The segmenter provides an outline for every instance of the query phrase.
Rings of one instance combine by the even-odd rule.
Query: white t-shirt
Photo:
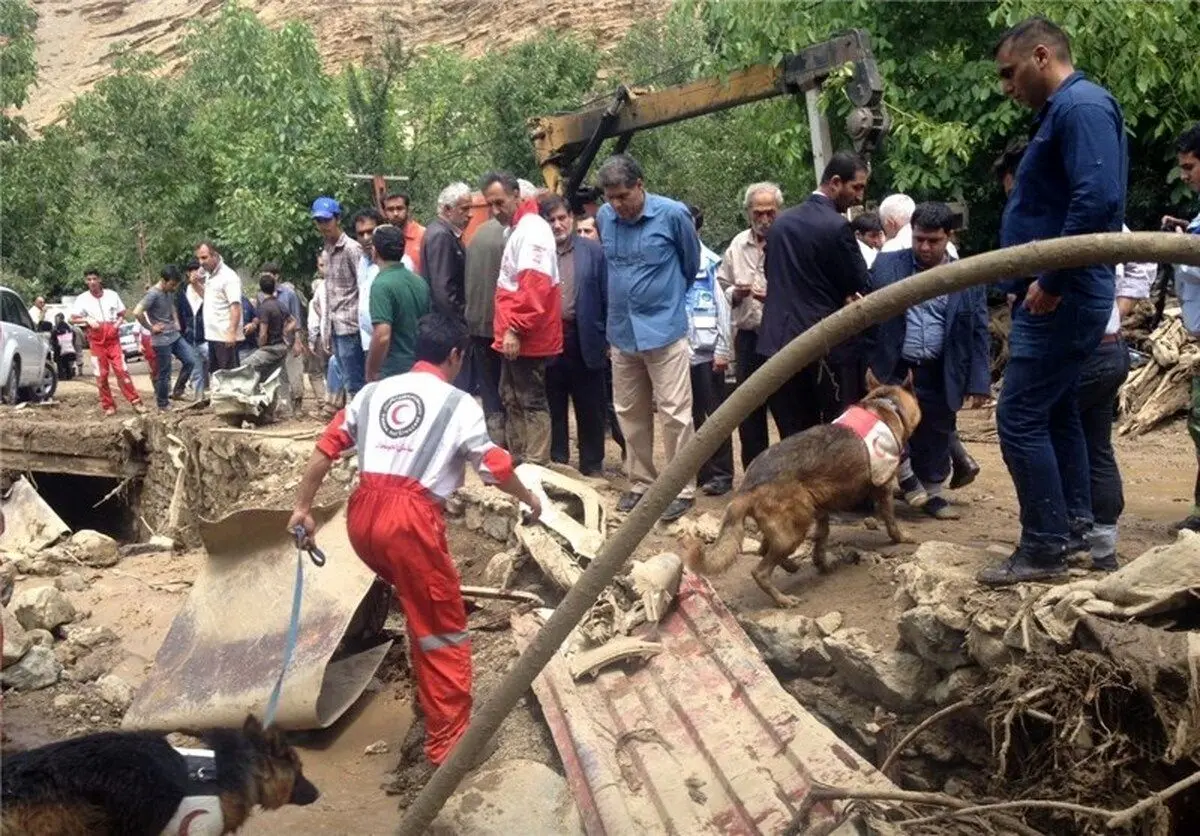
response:
[[[77,296],[74,303],[72,314],[89,318],[100,323],[119,324],[124,320],[125,306],[117,293],[110,289],[103,289],[100,296],[96,297],[89,291]]]
[[[230,326],[230,311],[232,304],[240,304],[242,289],[240,277],[222,260],[217,270],[207,277],[205,284],[203,313],[205,340],[220,343],[226,340]],[[241,339],[239,322],[236,339]]]
[[[358,316],[360,335],[364,351],[369,350],[373,329],[370,316],[369,307],[370,291],[374,280],[380,271],[378,265],[364,257],[360,261],[358,269]]]

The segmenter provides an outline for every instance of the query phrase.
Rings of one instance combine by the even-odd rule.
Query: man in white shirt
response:
[[[89,343],[101,406],[105,415],[115,415],[116,407],[109,381],[110,370],[114,371],[122,394],[140,415],[146,410],[128,372],[120,343],[119,328],[124,321],[125,307],[117,293],[103,287],[102,278],[96,269],[87,269],[84,274],[88,292],[76,297],[71,317],[72,324],[87,325]]]
[[[38,296],[34,301],[33,306],[29,308],[28,313],[34,324],[35,328],[41,324],[45,319],[45,307],[46,303],[44,297]]]
[[[909,195],[898,193],[887,196],[880,204],[878,213],[886,239],[879,252],[888,252],[911,249],[913,244],[911,218],[916,206],[915,202]],[[958,251],[952,241],[947,246],[947,253],[953,261],[959,258]]]
[[[203,306],[204,331],[210,354],[210,371],[234,369],[239,365],[237,347],[242,338],[241,281],[236,272],[225,263],[214,244],[205,240],[196,247],[195,256],[206,272]]]

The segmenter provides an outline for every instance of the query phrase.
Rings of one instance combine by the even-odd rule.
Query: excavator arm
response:
[[[617,150],[623,150],[636,132],[697,117],[768,98],[790,94],[816,94],[826,78],[849,62],[854,68],[846,91],[855,108],[846,125],[857,151],[868,154],[877,148],[888,130],[889,120],[882,104],[883,85],[866,31],[855,29],[785,57],[776,65],[757,65],[722,76],[646,93],[621,85],[610,102],[575,112],[531,119],[528,128],[547,187],[575,200],[603,141],[618,136]],[[810,101],[809,119],[824,119]],[[815,130],[827,135],[827,126],[814,125]]]

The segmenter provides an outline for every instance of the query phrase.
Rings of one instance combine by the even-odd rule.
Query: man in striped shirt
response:
[[[324,251],[327,262],[325,277],[325,302],[322,312],[321,332],[327,352],[337,359],[350,398],[363,388],[365,380],[365,355],[360,334],[359,311],[359,267],[363,257],[363,250],[359,243],[345,234],[340,223],[342,212],[340,204],[332,198],[323,196],[316,199],[312,205],[311,216],[324,241]]]
[[[446,542],[443,502],[463,483],[465,467],[469,462],[484,480],[528,505],[533,522],[541,515],[540,501],[515,476],[510,454],[490,441],[483,411],[473,398],[451,385],[461,368],[470,339],[463,322],[439,314],[429,314],[419,323],[413,371],[369,384],[330,422],[317,444],[299,489],[288,530],[300,524],[311,537],[315,528],[310,506],[331,465],[346,450],[357,449],[359,483],[348,504],[347,523],[351,544],[362,561],[395,589],[406,618],[419,701],[426,718],[425,754],[432,767],[442,763],[467,728],[471,706],[471,649],[458,572]]]

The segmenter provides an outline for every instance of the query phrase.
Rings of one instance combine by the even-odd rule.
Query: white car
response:
[[[124,322],[118,328],[120,345],[126,361],[134,360],[142,357],[142,328],[137,322]]]
[[[23,400],[46,400],[53,396],[57,383],[57,374],[47,334],[36,331],[26,306],[16,292],[0,286],[0,398],[6,404],[15,404]]]

